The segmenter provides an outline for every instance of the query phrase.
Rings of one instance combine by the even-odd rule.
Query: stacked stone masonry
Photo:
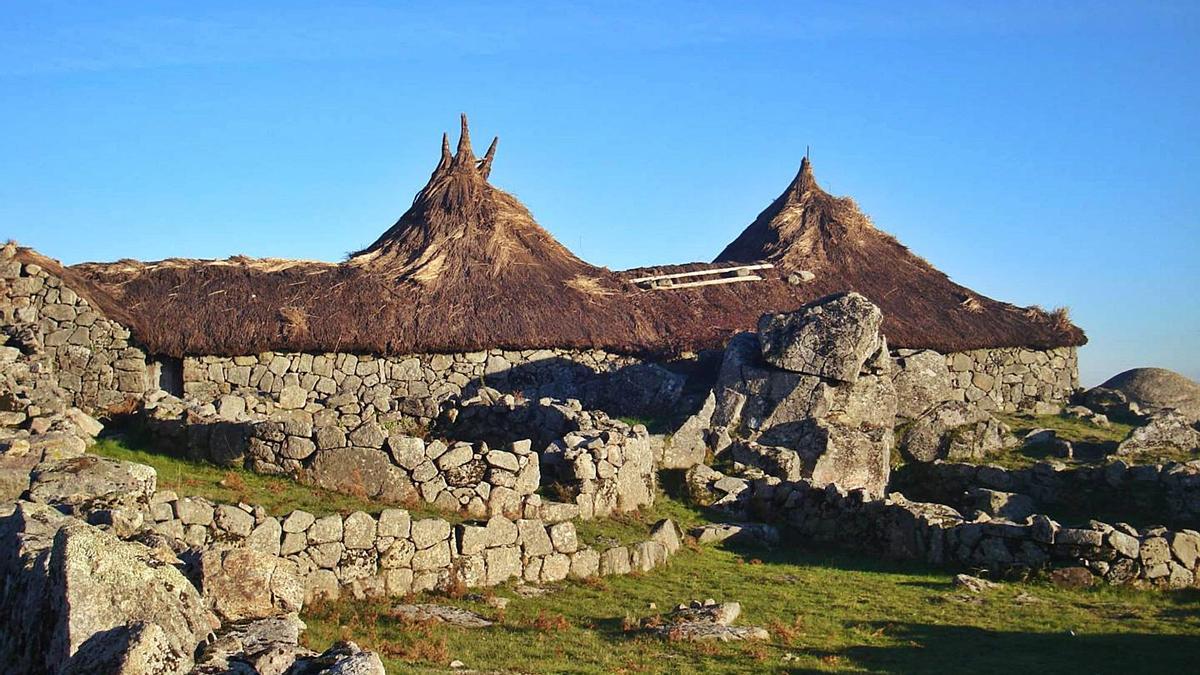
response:
[[[671,521],[662,521],[653,527],[648,539],[634,545],[609,547],[602,551],[580,544],[573,522],[543,520],[531,511],[529,518],[492,517],[485,522],[454,524],[439,518],[415,518],[406,510],[388,508],[375,515],[362,512],[320,517],[298,510],[281,517],[270,516],[261,506],[219,504],[162,490],[152,497],[148,522],[154,531],[168,539],[177,550],[216,550],[246,547],[291,561],[304,581],[306,598],[337,597],[344,589],[356,597],[393,596],[434,589],[492,586],[511,579],[540,583],[649,570],[662,565],[681,547],[681,534]]]
[[[519,393],[530,400],[542,397],[579,398],[593,407],[650,409],[669,405],[679,397],[683,378],[655,364],[645,364],[633,357],[612,354],[599,350],[537,350],[507,351],[499,349],[479,352],[381,357],[343,353],[265,353],[254,356],[224,357],[188,357],[183,360],[183,393],[191,400],[213,403],[229,393],[246,399],[247,409],[266,414],[274,403],[282,407],[318,402],[333,408],[351,399],[364,409],[380,413],[397,412],[427,422],[438,417],[441,404],[451,399],[471,397],[482,385]],[[638,400],[623,400],[623,393]]]
[[[41,352],[50,357],[58,385],[71,396],[71,404],[87,411],[100,410],[143,395],[151,386],[146,354],[132,343],[128,329],[104,317],[83,298],[40,265],[24,261],[16,252],[15,246],[9,244],[0,249],[0,317],[8,333],[18,336],[26,349]]]
[[[957,504],[968,491],[980,488],[1030,496],[1040,507],[1062,507],[1078,510],[1081,505],[1102,505],[1107,513],[1120,513],[1124,508],[1131,512],[1152,513],[1159,522],[1175,527],[1200,528],[1200,462],[1131,465],[1119,460],[1100,466],[1067,466],[1057,463],[1043,462],[1029,468],[1015,470],[989,465],[937,462],[929,464],[907,466],[897,474],[896,488],[923,501]]]
[[[754,480],[750,500],[754,512],[763,518],[786,525],[797,536],[836,544],[894,558],[922,560],[935,565],[958,565],[995,574],[1011,571],[1069,567],[1086,570],[1095,577],[1114,584],[1142,583],[1155,587],[1178,588],[1196,586],[1200,568],[1200,532],[1188,529],[1171,530],[1161,527],[1135,528],[1122,522],[1114,525],[1093,521],[1081,528],[1064,527],[1045,515],[1035,514],[1022,523],[999,520],[966,520],[957,510],[943,504],[910,502],[897,492],[883,500],[869,500],[862,490],[846,492],[836,486],[816,487],[806,482],[783,482],[776,479]]]
[[[948,354],[945,359],[950,372],[952,398],[972,403],[984,409],[1011,412],[1036,409],[1039,403],[1048,410],[1053,407],[1061,407],[1079,387],[1077,353],[1073,346],[1046,350],[1015,348],[984,349]]]
[[[584,519],[607,517],[615,512],[630,512],[653,503],[656,490],[656,464],[647,429],[639,424],[631,426],[600,411],[587,410],[576,400],[559,401],[548,398],[532,401],[486,389],[477,396],[463,401],[447,411],[440,427],[456,437],[484,440],[494,443],[531,442],[540,456],[546,485],[553,487],[560,498],[576,503]]]
[[[323,488],[396,503],[424,502],[474,517],[518,514],[539,499],[543,462],[566,503],[546,502],[545,507],[589,518],[636,510],[654,503],[655,470],[647,431],[641,426],[632,427],[600,413],[584,411],[578,401],[541,400],[534,404],[487,389],[489,404],[474,398],[459,408],[473,425],[456,427],[461,434],[471,429],[480,437],[467,440],[427,440],[406,434],[391,421],[326,408],[278,410],[267,420],[245,420],[240,406],[237,415],[222,416],[228,401],[220,407],[192,405],[161,393],[151,396],[142,413],[146,426],[166,447],[186,447],[190,458],[229,466],[245,466],[259,473],[289,475]],[[534,434],[537,429],[554,428],[565,435],[550,442],[548,449],[516,434],[511,419],[491,411],[508,410],[516,417],[555,418],[560,426],[521,429]],[[478,423],[484,420],[499,425],[486,432]],[[486,409],[490,414],[472,414]]]

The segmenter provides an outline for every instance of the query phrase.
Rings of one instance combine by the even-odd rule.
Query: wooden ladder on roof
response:
[[[649,290],[666,290],[755,281],[761,281],[763,277],[752,273],[758,270],[774,268],[773,264],[767,263],[754,264],[678,273],[648,276],[631,279],[632,283]]]

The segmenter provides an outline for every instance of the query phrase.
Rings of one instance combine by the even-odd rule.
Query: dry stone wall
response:
[[[546,396],[584,400],[591,407],[643,411],[668,408],[681,394],[683,378],[658,365],[644,363],[635,358],[600,351],[549,350],[497,351],[381,357],[343,353],[265,353],[254,356],[224,357],[186,357],[183,362],[183,392],[190,400],[213,403],[230,394],[246,398],[249,409],[266,414],[272,406],[301,408],[308,402],[320,402],[332,408],[349,399],[380,413],[397,412],[428,422],[438,417],[440,404],[450,399],[471,397],[482,385],[517,393],[531,400]]]
[[[785,482],[770,478],[753,481],[749,498],[753,511],[765,519],[786,525],[796,537],[828,542],[895,558],[923,560],[936,565],[959,565],[994,573],[1055,568],[1086,570],[1092,577],[1116,584],[1143,583],[1157,587],[1180,588],[1196,585],[1200,567],[1200,532],[1153,527],[1139,529],[1119,522],[1116,526],[1094,521],[1081,528],[1064,527],[1045,515],[1036,514],[1019,523],[1002,520],[967,520],[952,507],[934,503],[910,502],[897,492],[882,500],[869,500],[862,489],[847,492],[834,485],[818,488],[807,482]]]
[[[167,538],[177,550],[216,550],[246,547],[293,562],[304,584],[306,598],[337,597],[345,590],[356,597],[393,596],[440,588],[492,586],[511,579],[539,583],[650,570],[663,564],[681,547],[681,533],[669,519],[654,525],[646,541],[598,550],[580,543],[573,522],[545,520],[531,512],[527,518],[495,516],[486,521],[455,524],[440,518],[419,518],[402,509],[386,509],[374,515],[363,512],[319,517],[301,510],[277,517],[257,506],[218,504],[199,498],[180,497],[171,491],[160,491],[152,497],[147,521],[155,532]]]
[[[244,466],[260,473],[289,475],[323,488],[396,503],[423,502],[476,517],[519,514],[539,499],[544,464],[565,503],[547,502],[540,508],[589,519],[637,509],[654,503],[655,469],[647,431],[640,425],[632,427],[598,412],[584,410],[577,400],[542,399],[534,404],[484,388],[485,399],[476,397],[453,409],[464,423],[448,427],[458,435],[446,440],[421,438],[404,433],[394,420],[325,408],[277,410],[268,419],[224,419],[213,405],[199,406],[156,392],[142,409],[145,425],[162,446],[184,448],[190,458],[228,466]],[[530,440],[549,429],[554,430],[549,439]]]
[[[28,261],[11,243],[0,249],[0,323],[24,351],[43,353],[48,356],[58,385],[69,394],[72,405],[91,412],[121,403],[130,397],[141,397],[152,385],[145,352],[132,343],[129,330],[104,317],[84,299],[41,265]]]
[[[1097,466],[1069,466],[1045,461],[1024,469],[1005,469],[999,466],[941,462],[907,465],[896,473],[893,487],[919,499],[957,505],[965,494],[978,488],[1027,495],[1042,507],[1058,507],[1078,511],[1097,506],[1107,514],[1128,513],[1127,519],[1136,519],[1136,514],[1152,514],[1156,521],[1176,527],[1200,527],[1200,462],[1130,465],[1120,460]]]
[[[1047,412],[1055,412],[1062,407],[1079,387],[1077,351],[1073,346],[1046,350],[1036,350],[1021,348],[1007,348],[985,349],[948,354],[945,358],[952,380],[952,400],[962,400],[986,410],[1010,411],[1042,409]]]

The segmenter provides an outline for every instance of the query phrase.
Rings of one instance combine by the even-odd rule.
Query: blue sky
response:
[[[252,255],[335,260],[370,242],[404,211],[436,162],[440,135],[466,110],[479,146],[495,133],[502,137],[491,181],[521,197],[542,225],[588,261],[614,268],[711,258],[786,186],[809,145],[818,179],[832,192],[853,196],[874,221],[958,281],[990,296],[1020,304],[1067,305],[1092,340],[1081,354],[1083,380],[1090,385],[1128,367],[1157,364],[1200,379],[1200,116],[1200,2],[773,2],[339,3],[4,2],[0,5],[0,233],[65,261]]]

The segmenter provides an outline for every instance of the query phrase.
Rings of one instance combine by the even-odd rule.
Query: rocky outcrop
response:
[[[840,294],[803,308],[790,318],[779,315],[764,318],[764,328],[771,331],[770,335],[741,334],[729,343],[714,392],[716,400],[711,424],[718,451],[724,452],[738,442],[791,450],[802,460],[804,476],[820,482],[834,482],[847,487],[864,487],[877,496],[886,490],[897,403],[892,381],[892,366],[883,337],[878,334],[878,310],[866,307],[856,294]],[[763,354],[771,354],[775,362],[820,373],[835,374],[837,378],[782,369],[764,360]],[[804,343],[792,349],[783,343],[791,335]],[[846,348],[839,340],[848,336],[854,347]],[[873,344],[874,352],[864,356],[863,351]]]
[[[132,530],[141,524],[141,513],[149,509],[150,501],[156,490],[157,476],[153,468],[145,465],[91,455],[82,455],[73,458],[43,462],[35,467],[31,474],[26,498],[30,501],[54,506],[65,513],[87,519],[107,513],[109,519],[115,514],[132,522]]]
[[[694,642],[711,641],[725,642],[769,639],[769,634],[765,629],[758,627],[737,627],[731,626],[741,614],[741,605],[736,602],[716,603],[714,600],[696,601],[686,605],[682,604],[659,621],[647,622],[647,631],[671,641],[690,641]]]
[[[1146,425],[1134,429],[1128,438],[1121,442],[1117,449],[1117,455],[1151,454],[1157,452],[1172,452],[1195,453],[1200,452],[1200,434],[1199,425],[1186,416],[1169,410],[1152,418]]]
[[[907,428],[900,442],[900,448],[908,458],[920,462],[931,462],[937,460],[960,460],[983,459],[1014,444],[1009,429],[989,414],[975,406],[959,401],[947,401],[936,405],[915,419]]]
[[[914,419],[937,404],[954,399],[953,383],[945,356],[931,350],[898,350],[895,355],[896,368],[893,380],[897,398],[897,418],[909,420]]]
[[[152,673],[186,673],[191,667],[195,648],[218,624],[193,586],[176,568],[174,556],[138,543],[118,540],[114,535],[41,505],[24,502],[0,526],[3,571],[6,582],[0,597],[0,608],[5,616],[22,618],[0,636],[0,657],[14,672],[54,672],[64,668],[86,673],[93,664],[142,663],[153,665]]]
[[[212,608],[223,621],[232,622],[273,617],[279,615],[299,612],[303,605],[304,588],[295,563],[265,552],[244,546],[227,550],[213,549],[202,552],[198,560],[200,588]]]
[[[855,382],[867,359],[880,350],[881,345],[879,329],[883,319],[882,312],[864,296],[850,291],[818,301],[791,313],[764,315],[758,322],[757,331],[763,360],[774,367],[793,372],[846,382]]]
[[[1135,404],[1140,413],[1154,415],[1172,411],[1192,422],[1200,421],[1200,384],[1178,373],[1163,368],[1137,368],[1122,372],[1101,384],[1097,389],[1118,392],[1127,402]]]

